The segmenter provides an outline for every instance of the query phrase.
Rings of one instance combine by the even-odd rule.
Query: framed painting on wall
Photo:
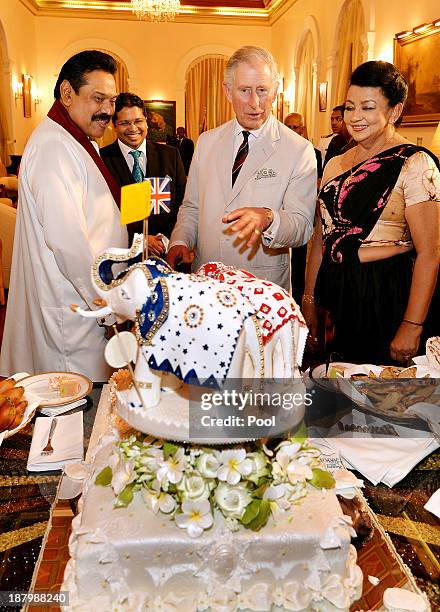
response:
[[[282,122],[284,121],[284,94],[285,93],[281,92],[277,94],[277,119]]]
[[[440,119],[440,66],[438,62],[440,55],[440,28],[431,23],[416,28],[411,32],[403,32],[396,35],[394,41],[394,62],[404,76],[408,84],[408,96],[403,113],[403,124],[422,125],[436,124]]]
[[[167,139],[175,136],[176,126],[176,101],[150,100],[144,100],[144,107],[146,111],[148,127],[148,138],[156,142],[161,142],[165,143]]]
[[[23,110],[25,118],[30,118],[32,113],[32,102],[31,93],[32,77],[26,74],[22,74],[22,82],[23,88],[22,86],[23,96]]]

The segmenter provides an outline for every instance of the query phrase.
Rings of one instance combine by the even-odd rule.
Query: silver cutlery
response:
[[[57,423],[57,418],[53,418],[51,424],[49,432],[48,440],[46,446],[42,449],[41,454],[42,455],[48,455],[52,454],[54,450],[52,444],[52,440],[53,436]]]

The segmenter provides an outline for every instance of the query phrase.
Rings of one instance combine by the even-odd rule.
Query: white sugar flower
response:
[[[173,455],[169,456],[167,460],[163,462],[157,472],[157,477],[160,482],[166,480],[174,484],[178,483],[181,479],[185,470],[186,460],[183,448],[179,448]]]
[[[301,447],[301,444],[286,441],[286,442],[281,443],[280,448],[276,454],[275,460],[281,467],[286,473],[287,467],[289,464],[296,456]]]
[[[196,462],[196,466],[201,475],[206,478],[216,478],[218,470],[220,466],[219,453],[215,452],[216,453],[203,453],[198,457]]]
[[[176,508],[177,504],[174,498],[170,495],[162,492],[158,494],[156,494],[147,489],[142,489],[142,495],[147,506],[154,514],[157,514],[159,511],[165,514],[169,514]]]
[[[246,450],[242,448],[235,450],[226,450],[221,452],[220,459],[222,462],[217,474],[218,480],[225,481],[230,485],[237,485],[242,476],[248,476],[252,471],[253,465],[252,461],[246,458]]]
[[[310,467],[306,465],[302,465],[299,461],[291,461],[287,468],[287,475],[289,480],[291,484],[295,484],[299,482],[304,482],[305,480],[309,480],[313,478],[313,473]]]
[[[237,595],[232,589],[224,587],[226,588],[218,588],[215,592],[210,594],[210,608],[212,612],[235,612],[237,609],[238,600],[237,602]]]
[[[277,518],[290,508],[291,505],[287,498],[287,487],[283,484],[273,486],[269,486],[265,491],[263,495],[263,499],[268,500],[270,504],[271,511],[274,518]]]
[[[184,474],[183,478],[181,480],[178,485],[178,489],[182,492],[183,499],[208,499],[210,491],[207,483],[200,475],[196,474],[188,475]]]
[[[111,485],[116,495],[120,494],[128,484],[135,480],[136,476],[134,469],[134,461],[130,460],[130,461],[125,460],[120,457],[119,453],[113,453],[109,459],[109,465],[112,470],[112,476]]]
[[[204,530],[212,526],[213,522],[213,518],[211,513],[211,509],[209,501],[205,499],[199,500],[191,500],[187,499],[182,504],[182,514],[177,514],[175,517],[175,521],[178,527],[186,529],[189,536],[194,538],[200,536]]]
[[[214,493],[215,501],[223,513],[227,516],[233,518],[240,519],[243,515],[247,506],[251,502],[251,497],[248,491],[244,486],[240,485],[233,487],[225,483],[219,483]]]
[[[267,475],[269,472],[267,466],[267,459],[263,453],[259,452],[253,452],[247,454],[247,458],[252,461],[253,465],[251,474],[249,475],[247,479],[253,481],[251,482],[257,483],[260,478]]]

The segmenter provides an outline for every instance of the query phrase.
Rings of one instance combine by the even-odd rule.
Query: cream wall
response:
[[[240,26],[176,23],[157,24],[145,22],[116,20],[74,19],[32,16],[17,0],[11,0],[11,11],[0,10],[0,18],[4,23],[8,38],[15,41],[13,52],[21,65],[29,65],[28,70],[37,77],[38,88],[42,96],[42,102],[37,108],[37,119],[41,119],[53,103],[53,87],[61,65],[73,54],[84,49],[95,47],[115,54],[126,63],[130,77],[130,89],[145,99],[177,100],[177,124],[184,124],[184,82],[186,69],[195,58],[206,53],[222,53],[229,55],[238,47],[244,44],[257,44],[270,48],[270,28],[266,26]],[[25,120],[16,112],[17,143],[16,152],[21,153],[35,121]],[[30,45],[21,45],[21,55],[18,55],[19,39],[23,40],[21,26],[14,18],[13,3],[22,8]],[[35,69],[35,57],[38,58],[38,69]]]
[[[325,2],[318,0],[298,0],[271,28],[272,50],[279,64],[284,81],[285,97],[292,102],[289,110],[293,112],[295,63],[300,42],[305,32],[310,29],[316,43],[316,70],[317,82],[329,81],[329,102],[331,101],[332,74],[338,42],[336,37],[338,20],[346,0],[329,0]],[[440,5],[438,0],[425,0],[418,2],[411,0],[362,0],[366,19],[367,36],[366,41],[368,49],[365,59],[383,59],[391,62],[393,58],[393,40],[395,33],[416,27],[422,23],[432,21],[440,17]],[[319,136],[330,131],[330,120],[331,106],[330,102],[325,113],[316,111],[315,124],[309,132],[316,143]],[[421,137],[424,145],[429,147],[436,127],[414,127],[412,128],[401,128],[401,132],[415,143]]]
[[[21,82],[21,77],[23,73],[37,77],[37,61],[35,29],[35,17],[17,0],[1,0],[0,5],[0,21],[6,36],[6,45],[8,57],[2,57],[5,82],[10,83],[13,75]],[[35,111],[34,105],[32,105],[32,118],[23,118],[23,103],[21,98],[15,102],[12,91],[5,94],[9,95],[10,129],[12,140],[15,140],[11,152],[22,152],[24,146],[28,136],[38,121]]]

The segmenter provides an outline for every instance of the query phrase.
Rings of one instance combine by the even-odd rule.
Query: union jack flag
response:
[[[160,214],[162,208],[166,213],[170,213],[171,199],[171,191],[170,186],[172,178],[169,175],[164,177],[149,177],[148,179],[151,184],[151,214]]]

